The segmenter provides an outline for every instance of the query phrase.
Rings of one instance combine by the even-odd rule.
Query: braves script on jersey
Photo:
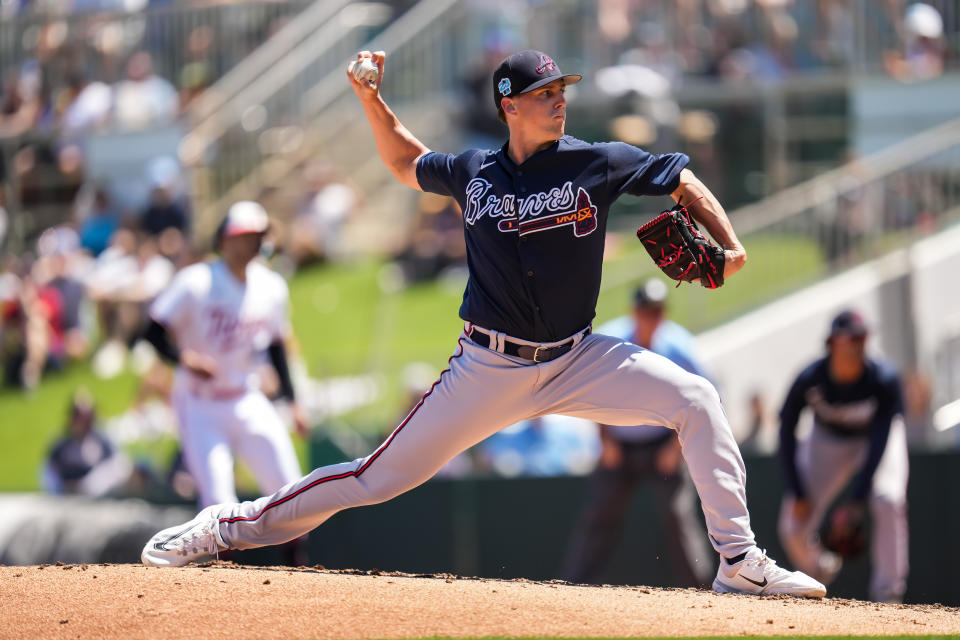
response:
[[[180,349],[190,349],[213,356],[219,364],[216,376],[206,381],[191,379],[185,382],[199,393],[256,388],[259,384],[255,371],[262,360],[262,354],[271,342],[283,338],[287,332],[288,288],[283,278],[258,262],[251,262],[247,268],[247,284],[242,284],[228,270],[222,260],[185,267],[176,277],[170,287],[157,298],[151,309],[151,317],[174,332]],[[181,368],[177,377],[192,376]]]
[[[593,320],[599,289],[607,214],[612,203],[623,193],[638,195],[668,195],[677,185],[677,176],[690,160],[683,154],[653,155],[626,143],[589,143],[567,135],[534,155],[518,167],[503,148],[496,151],[471,150],[459,155],[429,153],[419,160],[416,176],[424,190],[454,197],[463,209],[470,276],[460,311],[462,319],[514,336],[538,342],[558,341],[580,331]]]

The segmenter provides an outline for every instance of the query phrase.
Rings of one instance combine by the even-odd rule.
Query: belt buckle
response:
[[[538,355],[540,350],[543,349],[548,349],[545,347],[541,346],[537,346],[533,355],[533,361],[536,363],[545,362],[543,361],[538,360]]]

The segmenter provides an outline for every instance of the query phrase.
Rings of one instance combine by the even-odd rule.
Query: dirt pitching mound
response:
[[[764,598],[715,594],[709,591],[658,589],[642,587],[590,587],[556,583],[470,579],[441,575],[424,576],[376,572],[339,572],[316,569],[254,568],[216,563],[179,569],[148,568],[135,565],[67,565],[0,568],[0,638],[193,638],[261,638],[394,638],[440,636],[555,636],[572,637],[842,634],[884,635],[899,634],[960,634],[960,610],[936,605],[883,605],[847,600],[810,601],[784,597]]]

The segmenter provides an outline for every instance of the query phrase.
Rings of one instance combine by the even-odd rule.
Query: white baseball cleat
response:
[[[784,594],[793,596],[813,598],[823,598],[826,594],[825,586],[804,573],[797,571],[791,572],[777,566],[774,560],[766,556],[765,552],[755,547],[747,553],[744,560],[733,566],[728,565],[722,559],[712,589],[719,593],[726,593],[760,595],[769,595]]]
[[[149,566],[161,566],[180,567],[198,559],[217,555],[220,550],[228,548],[219,535],[218,514],[221,505],[213,505],[200,511],[196,517],[189,522],[164,529],[153,536],[144,547],[141,556],[142,563]]]

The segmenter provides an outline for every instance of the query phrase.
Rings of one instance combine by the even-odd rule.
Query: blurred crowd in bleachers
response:
[[[799,1],[795,0],[679,0],[673,4],[669,22],[664,26],[660,3],[608,0],[599,2],[598,23],[609,63],[624,62],[621,52],[627,50],[630,63],[642,64],[672,79],[682,75],[717,77],[736,82],[752,81],[772,82],[790,75],[821,69],[883,68],[900,77],[929,77],[939,74],[946,59],[958,53],[949,49],[944,34],[956,32],[957,8],[952,2],[916,4],[906,0],[860,4],[846,0]],[[949,31],[945,31],[944,15],[935,5],[940,5],[947,15]]]

